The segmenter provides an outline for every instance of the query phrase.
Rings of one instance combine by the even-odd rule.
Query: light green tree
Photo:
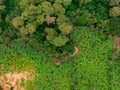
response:
[[[15,17],[12,21],[13,26],[18,29],[22,26],[24,25],[24,21],[20,16],[16,16],[18,17]]]
[[[4,0],[0,0],[0,13],[4,11],[5,9]]]
[[[109,13],[111,17],[115,17],[120,16],[120,7],[116,6],[112,8],[111,8],[109,12]]]
[[[53,4],[54,12],[56,15],[62,15],[60,14],[64,15],[65,13],[65,9],[61,4],[55,3]]]
[[[58,47],[64,46],[69,40],[69,38],[67,38],[67,37],[63,35],[60,35],[54,38],[52,43],[54,43],[52,44]]]
[[[48,40],[51,44],[53,40],[57,33],[56,32],[53,28],[45,28],[44,32],[46,33],[46,40]]]
[[[71,23],[69,22],[70,20],[71,19],[63,14],[62,14],[57,16],[59,17],[56,19],[58,25],[63,23],[65,22],[69,23],[67,22]]]
[[[42,3],[42,8],[43,14],[48,15],[52,15],[54,12],[54,10],[50,2],[45,1],[43,2]]]
[[[70,34],[70,33],[72,30],[73,29],[72,26],[66,23],[63,23],[58,26],[58,27],[61,32],[61,33],[66,35]]]

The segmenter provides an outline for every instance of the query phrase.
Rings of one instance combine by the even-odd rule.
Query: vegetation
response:
[[[9,85],[9,89],[15,89],[16,87],[27,90],[87,90],[119,90],[120,86],[120,74],[119,76],[120,67],[119,63],[120,57],[120,4],[120,0],[0,0],[0,90],[5,88],[1,85],[8,83]],[[22,75],[21,73],[24,73],[29,71],[28,75],[32,77],[29,79],[21,78],[20,82],[16,82],[18,86],[15,86],[9,82],[7,82],[10,79],[6,78],[6,82],[6,83],[2,81],[2,76],[6,76],[11,73],[13,74]]]

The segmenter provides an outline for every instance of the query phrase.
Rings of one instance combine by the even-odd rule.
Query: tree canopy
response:
[[[104,33],[109,32],[113,32],[113,34],[117,34],[119,31],[119,27],[120,9],[119,0],[20,0],[8,1],[4,0],[0,0],[0,17],[2,17],[0,20],[0,32],[1,38],[0,36],[1,43],[7,43],[12,41],[12,39],[27,38],[28,42],[36,42],[43,45],[39,46],[40,45],[34,44],[32,43],[33,46],[39,48],[39,49],[44,47],[43,52],[47,53],[49,57],[55,57],[51,54],[55,53],[59,54],[54,56],[59,57],[60,55],[62,56],[65,52],[67,57],[68,56],[74,51],[74,48],[76,41],[74,38],[75,29],[86,27],[92,30],[97,31]],[[72,47],[69,50],[68,47]]]

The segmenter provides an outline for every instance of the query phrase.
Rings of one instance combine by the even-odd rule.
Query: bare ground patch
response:
[[[34,77],[33,73],[26,71],[24,71],[19,73],[15,72],[13,73],[9,72],[5,74],[0,76],[0,85],[3,90],[11,90],[12,87],[12,90],[28,90],[24,87],[21,87],[21,83],[26,83],[26,81],[31,80],[35,79],[34,78]]]

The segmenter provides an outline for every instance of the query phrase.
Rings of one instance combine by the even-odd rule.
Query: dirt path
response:
[[[77,55],[79,51],[79,48],[76,46],[74,46],[75,51],[74,52],[74,53],[69,56],[72,57],[73,57]]]

